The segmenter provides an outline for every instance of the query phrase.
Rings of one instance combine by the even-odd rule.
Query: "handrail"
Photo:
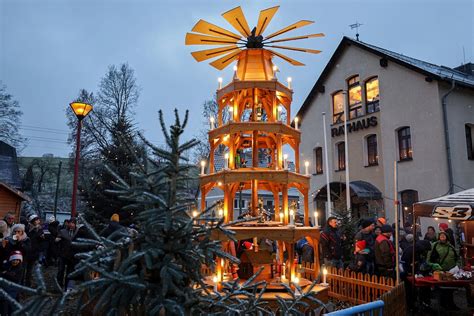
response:
[[[370,312],[370,316],[374,315],[374,311],[378,311],[377,315],[383,315],[384,302],[381,300],[377,300],[379,301],[375,301],[360,305],[359,305],[345,309],[336,311],[329,313],[324,314],[324,315],[337,316],[342,316],[357,315],[363,313]]]

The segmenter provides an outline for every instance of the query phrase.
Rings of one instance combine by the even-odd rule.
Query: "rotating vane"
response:
[[[304,64],[285,55],[274,50],[286,50],[317,54],[322,51],[319,50],[277,45],[277,43],[306,39],[310,38],[323,37],[323,33],[310,34],[306,35],[282,38],[279,38],[281,35],[307,25],[314,23],[313,21],[303,20],[297,22],[277,31],[265,36],[263,34],[272,19],[280,7],[276,6],[261,11],[258,20],[257,25],[251,30],[240,6],[222,14],[225,20],[230,23],[237,32],[235,33],[203,20],[198,21],[191,31],[194,33],[186,33],[185,45],[212,45],[221,47],[192,52],[191,55],[199,62],[221,56],[209,64],[220,70],[228,66],[229,64],[238,59],[241,52],[248,49],[263,49],[269,52],[272,56],[276,56],[295,66],[303,66]]]

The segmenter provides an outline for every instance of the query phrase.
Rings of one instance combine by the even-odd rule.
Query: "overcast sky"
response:
[[[173,108],[190,109],[192,113],[186,136],[191,137],[202,127],[201,104],[211,98],[217,86],[217,77],[222,76],[225,82],[231,78],[231,66],[220,73],[205,62],[197,63],[189,53],[204,47],[184,45],[184,36],[200,18],[233,31],[232,27],[220,16],[224,12],[241,4],[250,26],[256,25],[259,11],[280,4],[280,8],[267,30],[268,34],[301,19],[313,20],[317,23],[286,34],[290,36],[323,32],[327,37],[294,42],[289,45],[323,50],[322,54],[312,55],[295,52],[287,54],[305,63],[306,67],[294,67],[279,61],[281,80],[291,75],[295,94],[292,112],[296,113],[343,36],[355,37],[355,31],[348,26],[357,21],[362,24],[359,33],[362,41],[436,64],[455,67],[466,61],[473,61],[473,0],[349,1],[305,1],[301,0],[273,1],[215,1],[107,0],[80,1],[58,0],[0,0],[0,79],[7,89],[19,101],[23,113],[21,131],[29,139],[28,146],[21,154],[25,156],[39,156],[46,152],[59,156],[67,156],[70,148],[66,145],[67,131],[65,112],[69,102],[75,98],[81,88],[96,92],[101,77],[105,74],[109,65],[127,62],[134,69],[141,92],[135,118],[136,125],[152,142],[161,143],[162,139],[157,117],[157,109],[163,109],[168,118],[172,118]]]

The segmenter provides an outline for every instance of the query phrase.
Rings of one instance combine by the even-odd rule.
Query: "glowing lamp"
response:
[[[305,174],[308,175],[309,175],[309,161],[306,160],[304,163],[305,167]]]
[[[81,120],[87,116],[93,109],[93,106],[89,104],[80,102],[72,102],[74,103],[70,103],[70,107],[71,107],[74,113],[79,120]]]

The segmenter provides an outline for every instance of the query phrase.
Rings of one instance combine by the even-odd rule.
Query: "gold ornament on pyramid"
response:
[[[209,64],[216,68],[222,70],[235,60],[239,59],[243,52],[248,49],[264,49],[269,52],[271,56],[276,56],[295,66],[303,66],[304,64],[285,55],[274,50],[286,50],[317,54],[321,52],[320,50],[276,45],[278,43],[312,38],[323,37],[323,33],[310,34],[301,36],[282,38],[278,37],[284,34],[313,23],[313,21],[303,20],[299,21],[268,35],[263,34],[269,24],[280,7],[276,6],[261,11],[259,17],[257,25],[251,31],[241,7],[237,7],[221,15],[229,22],[238,33],[235,33],[203,20],[201,20],[193,27],[192,32],[186,34],[185,45],[213,45],[222,47],[193,52],[192,55],[198,62],[222,56]]]

